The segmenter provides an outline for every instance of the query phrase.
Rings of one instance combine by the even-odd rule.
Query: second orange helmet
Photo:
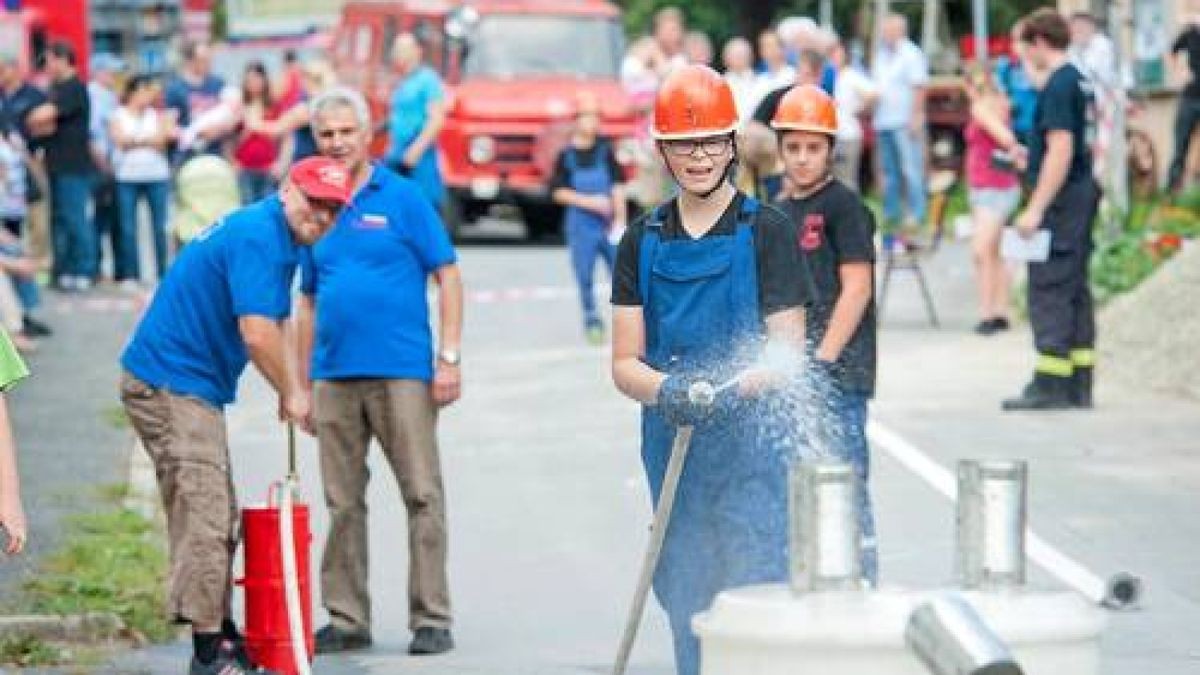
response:
[[[781,99],[770,125],[778,131],[803,131],[827,134],[833,136],[837,134],[838,124],[836,106],[833,98],[822,89],[812,85],[798,85],[789,90]]]

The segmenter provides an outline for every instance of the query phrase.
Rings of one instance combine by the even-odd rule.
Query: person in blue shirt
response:
[[[1024,22],[1018,21],[1013,28],[1013,56],[1004,55],[998,58],[995,67],[995,79],[1009,100],[1012,108],[1012,129],[1021,145],[1028,147],[1034,127],[1038,91],[1029,75],[1027,67],[1020,55],[1022,50],[1020,37]]]
[[[369,440],[377,438],[399,484],[408,515],[409,551],[409,626],[413,633],[410,654],[435,654],[452,649],[451,610],[446,572],[447,531],[436,435],[437,410],[456,401],[460,394],[460,351],[463,293],[456,255],[442,222],[415,182],[368,161],[371,128],[369,111],[361,93],[337,86],[313,100],[311,120],[319,152],[342,163],[350,171],[357,189],[351,205],[325,238],[301,256],[301,295],[296,316],[301,382],[312,390],[314,424],[320,446],[322,480],[330,518],[330,532],[321,562],[321,595],[331,623],[316,632],[316,652],[327,653],[367,647],[372,643],[365,502]],[[431,277],[440,290],[436,356],[430,322],[427,294]]]
[[[413,179],[436,210],[445,202],[446,195],[437,160],[436,141],[446,118],[443,83],[437,73],[423,62],[423,48],[413,33],[401,33],[396,37],[392,53],[394,66],[399,76],[399,82],[391,96],[388,123],[390,143],[386,158],[388,166],[396,172]]]
[[[166,512],[170,549],[168,606],[174,620],[191,625],[194,647],[190,675],[237,675],[253,672],[230,616],[231,566],[237,539],[237,510],[232,484],[223,409],[234,400],[237,382],[248,361],[252,361],[278,395],[281,420],[306,424],[310,405],[306,391],[294,385],[281,324],[288,316],[299,249],[321,238],[351,194],[350,174],[336,161],[314,157],[293,166],[278,194],[234,212],[209,227],[185,246],[165,277],[121,357],[121,398],[131,423],[154,464]]]

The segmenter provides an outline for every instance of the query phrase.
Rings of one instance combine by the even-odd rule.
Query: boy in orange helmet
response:
[[[874,392],[876,359],[876,325],[874,305],[874,219],[857,193],[833,177],[834,148],[838,125],[835,102],[826,92],[815,86],[799,85],[784,95],[772,120],[791,190],[780,206],[796,226],[796,239],[792,244],[808,263],[818,293],[810,314],[807,375],[809,415],[809,440],[816,449],[853,465],[858,480],[857,507],[863,544],[862,575],[873,585],[877,578],[877,557],[873,517],[867,485],[869,470],[869,450],[865,434],[867,402]]]
[[[693,433],[654,582],[654,591],[669,617],[679,675],[698,675],[700,648],[690,626],[692,615],[709,607],[719,590],[749,584],[786,580],[787,516],[786,464],[795,450],[789,431],[795,427],[772,406],[777,390],[791,380],[754,367],[768,339],[798,358],[803,345],[804,311],[812,295],[811,280],[791,238],[791,227],[782,213],[737,191],[729,179],[737,156],[733,135],[739,121],[732,92],[722,76],[703,65],[676,68],[660,87],[655,105],[653,132],[662,159],[678,186],[678,195],[629,227],[619,246],[613,293],[613,378],[621,392],[643,404],[642,458],[655,505],[659,501],[676,428],[692,427]],[[696,383],[722,384],[710,405],[692,400],[688,392]]]

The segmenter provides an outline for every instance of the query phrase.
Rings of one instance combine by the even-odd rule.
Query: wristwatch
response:
[[[455,349],[442,349],[438,355],[438,359],[447,365],[456,366],[460,365],[461,361],[461,355],[459,351]]]

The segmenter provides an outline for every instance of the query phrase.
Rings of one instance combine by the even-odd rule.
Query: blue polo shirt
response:
[[[313,246],[300,252],[301,292],[314,297],[316,310],[315,335],[311,370],[313,379],[377,378],[431,380],[433,375],[433,351],[427,294],[428,276],[439,268],[456,262],[456,255],[441,220],[414,182],[376,165],[367,184],[362,187],[328,233]]]
[[[165,389],[173,393],[198,397],[219,408],[234,401],[237,382],[249,359],[238,325],[238,318],[253,315],[281,321],[289,315],[291,287],[296,271],[298,246],[294,243],[278,197],[273,196],[233,212],[201,233],[183,248],[162,282],[122,356],[121,363],[126,370],[152,387]]]

